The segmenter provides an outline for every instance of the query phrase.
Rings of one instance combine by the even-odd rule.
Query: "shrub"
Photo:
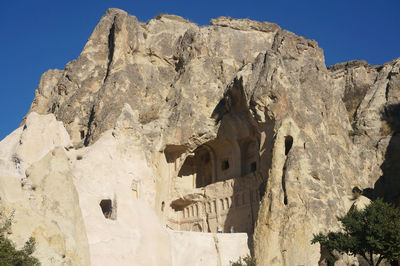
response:
[[[8,217],[4,215],[4,213],[0,211],[0,222],[1,220],[0,229],[0,265],[5,266],[36,266],[40,264],[37,258],[31,256],[35,249],[35,241],[32,237],[27,241],[22,249],[18,250],[15,246],[13,242],[6,237],[10,229],[12,221],[13,213]]]
[[[344,216],[337,218],[343,225],[343,232],[330,232],[325,235],[321,233],[315,235],[311,242],[312,244],[319,243],[330,251],[335,250],[342,254],[357,255],[361,256],[371,265],[379,265],[383,259],[390,261],[397,260],[400,255],[400,211],[390,204],[384,202],[380,198],[368,205],[364,210],[351,210]]]
[[[243,258],[241,257],[235,262],[230,261],[230,265],[233,266],[256,266],[256,259],[248,255]]]
[[[355,130],[350,130],[349,132],[349,136],[359,136],[363,135],[363,132],[358,129],[353,129]]]

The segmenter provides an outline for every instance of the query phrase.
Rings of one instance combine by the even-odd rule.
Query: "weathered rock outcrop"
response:
[[[382,197],[389,201],[397,203],[400,198],[400,184],[397,175],[399,169],[396,162],[400,159],[398,134],[399,130],[400,76],[400,59],[398,59],[380,66],[371,66],[363,61],[352,61],[348,63],[337,64],[329,68],[333,80],[335,85],[334,88],[342,93],[342,99],[346,105],[353,128],[352,132],[354,145],[359,159],[353,161],[359,168],[361,172],[360,177],[363,177],[362,184],[364,188],[371,188],[372,197]]]
[[[326,68],[322,50],[317,43],[284,30],[272,23],[222,17],[211,20],[211,26],[201,27],[174,15],[160,15],[146,23],[138,22],[136,18],[119,9],[109,9],[94,30],[78,59],[67,64],[64,70],[50,70],[43,74],[28,116],[20,128],[2,142],[1,176],[14,176],[14,182],[2,177],[1,182],[11,184],[22,182],[30,191],[21,192],[21,198],[45,191],[51,174],[33,175],[45,164],[53,170],[51,155],[70,164],[51,178],[55,187],[67,185],[66,196],[75,198],[64,206],[74,214],[64,222],[76,224],[73,229],[62,223],[58,226],[66,247],[82,252],[74,258],[66,257],[73,263],[103,265],[135,263],[139,265],[223,265],[248,253],[245,234],[212,235],[218,230],[249,233],[252,250],[260,265],[317,265],[321,258],[320,246],[310,244],[313,233],[339,228],[335,216],[345,213],[351,205],[349,197],[354,186],[370,189],[370,197],[383,196],[394,201],[399,198],[400,185],[395,176],[397,169],[393,161],[398,155],[398,110],[400,85],[399,60],[375,68],[362,61],[353,61]],[[35,128],[40,122],[30,124],[33,117],[63,122],[56,131],[45,132],[37,147],[31,145],[25,129]],[[181,251],[185,245],[209,255],[202,257],[199,252],[184,258]],[[49,193],[53,197],[42,201],[45,205],[57,200],[64,207],[63,198]],[[200,231],[204,233],[176,232],[164,229],[165,225],[175,230]],[[43,261],[55,258],[57,253],[42,255]],[[27,207],[16,220],[23,219],[31,210]],[[44,223],[50,223],[52,216],[44,216]],[[66,175],[66,180],[59,180],[58,175]],[[39,240],[39,252],[44,251]],[[37,138],[41,133],[32,131]]]
[[[64,150],[59,145],[69,145],[70,141],[68,134],[60,121],[58,123],[53,115],[40,116],[35,113],[30,113],[24,126],[18,129],[0,143],[1,158],[0,191],[1,206],[5,213],[14,213],[14,222],[12,226],[12,238],[18,245],[22,245],[30,236],[34,237],[38,243],[37,252],[34,253],[44,265],[90,265],[89,247],[80,207],[78,194],[74,185],[70,162]]]

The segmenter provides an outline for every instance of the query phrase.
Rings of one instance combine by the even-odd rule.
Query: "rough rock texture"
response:
[[[10,236],[18,245],[22,245],[32,235],[38,243],[35,254],[43,265],[214,265],[226,265],[242,256],[249,254],[248,239],[247,234],[214,234],[170,231],[163,226],[154,211],[155,199],[155,179],[151,168],[147,163],[140,142],[140,138],[132,129],[128,114],[135,115],[130,108],[124,108],[123,114],[117,122],[115,128],[104,133],[98,141],[89,147],[76,150],[71,148],[68,135],[60,122],[56,121],[53,115],[39,115],[33,112],[28,115],[26,125],[18,129],[0,143],[2,155],[2,173],[0,177],[0,201],[2,209],[7,213],[14,212],[14,222]],[[111,201],[111,214],[101,208],[101,201]],[[132,194],[132,184],[135,184],[135,194]],[[199,251],[194,254],[192,249]]]
[[[360,170],[360,174],[364,179],[362,184],[364,188],[371,187],[373,197],[383,197],[387,200],[398,203],[400,198],[400,184],[397,174],[399,170],[397,162],[399,158],[399,138],[398,134],[399,130],[400,84],[400,59],[398,59],[380,66],[371,66],[363,61],[352,61],[348,63],[337,64],[329,68],[334,84],[334,88],[342,94],[342,98],[347,108],[351,120],[352,121],[355,149],[358,153],[359,159],[353,161]]]
[[[247,63],[252,62],[260,52],[271,48],[274,41],[274,35],[280,28],[273,24],[270,29],[262,32],[252,29],[252,23],[242,22],[247,31],[240,31],[224,26],[199,27],[176,16],[161,16],[149,21],[145,24],[138,22],[136,18],[116,9],[109,9],[98,24],[78,59],[68,63],[63,71],[51,70],[44,74],[37,90],[31,110],[41,114],[54,113],[59,121],[63,121],[75,145],[88,144],[98,139],[102,133],[113,127],[125,103],[139,112],[139,122],[143,128],[140,133],[145,135],[150,147],[152,141],[155,147],[161,141],[172,144],[193,144],[192,135],[205,134],[199,141],[215,135],[216,129],[210,115],[220,99],[227,85],[232,79],[235,73]],[[226,20],[222,18],[214,22],[217,26],[219,20],[224,25]],[[224,40],[219,37],[224,35]],[[267,29],[269,24],[265,23]]]
[[[71,165],[61,173],[71,177],[69,196],[77,192],[80,197],[72,202],[82,214],[75,213],[66,223],[78,223],[75,228],[86,233],[87,239],[70,245],[73,250],[84,244],[74,262],[110,265],[124,265],[135,261],[136,265],[225,265],[238,254],[246,254],[248,250],[239,234],[225,234],[219,239],[211,238],[216,229],[243,221],[248,224],[238,224],[240,232],[247,232],[252,239],[252,250],[259,265],[316,265],[324,259],[319,246],[310,244],[313,233],[339,228],[335,217],[344,213],[353,205],[349,197],[352,187],[368,188],[369,197],[384,196],[387,200],[396,201],[400,198],[397,160],[400,148],[398,136],[400,91],[399,59],[378,67],[369,66],[366,62],[353,61],[326,68],[322,51],[315,42],[281,29],[273,23],[231,19],[223,17],[212,20],[209,27],[200,27],[177,16],[160,15],[144,24],[120,9],[109,9],[94,30],[78,59],[67,64],[64,70],[51,70],[43,74],[28,116],[22,127],[1,142],[1,176],[14,176],[13,182],[21,178],[28,188],[38,187],[33,194],[47,189],[41,177],[33,178],[26,169],[35,169],[51,159],[43,155],[66,153]],[[29,129],[32,117],[39,117],[36,113],[43,115],[53,114],[64,126],[72,140],[70,144],[61,127],[39,142],[52,143],[29,148],[25,127]],[[200,253],[184,256],[178,251],[186,246],[209,253],[204,262],[199,259]],[[66,244],[74,232],[59,226]],[[250,177],[254,185],[244,191],[240,181]],[[165,225],[182,230],[202,231],[206,233],[166,231]],[[229,245],[238,248],[234,255],[228,249]],[[43,260],[56,257],[50,252]],[[67,146],[68,152],[63,150],[54,146]],[[37,137],[41,131],[31,132]],[[0,181],[13,184],[5,178]],[[44,116],[53,121],[54,116]]]
[[[24,127],[18,129],[0,143],[1,159],[0,190],[1,206],[7,214],[14,212],[14,220],[11,237],[18,245],[22,245],[31,236],[35,237],[38,244],[35,254],[44,265],[90,265],[88,242],[80,208],[78,194],[73,183],[70,162],[63,148],[55,146],[62,145],[68,145],[70,141],[68,134],[60,122],[56,121],[53,115],[40,116],[32,112],[28,117]]]

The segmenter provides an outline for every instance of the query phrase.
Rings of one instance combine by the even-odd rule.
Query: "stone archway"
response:
[[[197,232],[203,232],[201,225],[198,223],[197,223],[192,226],[192,230],[190,231]]]
[[[246,175],[250,173],[255,172],[258,168],[258,145],[255,139],[251,138],[247,138],[245,139],[240,141],[241,154],[242,172],[241,170],[242,175]]]

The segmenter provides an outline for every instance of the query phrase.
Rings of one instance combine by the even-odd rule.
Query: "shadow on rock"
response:
[[[400,205],[400,104],[386,106],[382,113],[383,127],[392,135],[386,150],[384,161],[381,166],[382,172],[382,176],[377,181],[374,186],[374,189],[365,189],[363,194],[371,199],[382,198],[387,202],[395,203],[396,207]]]

